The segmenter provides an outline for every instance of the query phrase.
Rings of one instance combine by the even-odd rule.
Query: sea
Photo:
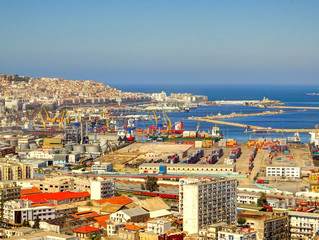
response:
[[[113,84],[111,85],[119,90],[133,92],[154,93],[164,91],[169,95],[171,93],[191,93],[195,95],[206,95],[210,101],[219,100],[261,100],[265,97],[274,100],[279,100],[283,102],[288,106],[315,106],[319,107],[319,96],[307,96],[306,93],[319,92],[319,86],[301,85],[224,85],[168,84],[133,84]],[[225,121],[233,122],[264,127],[292,129],[314,129],[315,125],[319,123],[319,110],[311,110],[301,111],[288,109],[286,114],[250,117],[226,119]],[[203,116],[220,114],[241,113],[253,113],[262,112],[266,110],[278,110],[276,109],[267,109],[237,105],[223,105],[217,106],[198,107],[197,109],[191,109],[189,112],[167,113],[172,123],[178,121],[182,121],[186,130],[192,131],[196,130],[198,122],[186,119],[191,116]],[[234,139],[240,142],[246,142],[250,139],[263,138],[279,138],[293,136],[295,133],[245,133],[245,129],[241,128],[223,125],[217,125],[223,133],[225,138]],[[208,131],[216,124],[200,122],[199,131]],[[305,143],[309,143],[310,133],[300,133],[301,140]],[[144,128],[152,123],[139,121],[135,123],[138,128]]]

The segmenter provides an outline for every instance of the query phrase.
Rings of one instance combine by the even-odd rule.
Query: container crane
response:
[[[172,128],[171,120],[170,122],[170,120],[166,113],[164,111],[164,115],[165,115],[167,119],[169,124],[168,123],[167,129],[168,134],[171,130]]]

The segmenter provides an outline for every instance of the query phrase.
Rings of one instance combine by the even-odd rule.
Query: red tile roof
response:
[[[48,201],[49,200],[62,200],[75,198],[86,197],[90,196],[91,195],[87,192],[76,192],[64,191],[66,192],[47,193],[35,194],[31,195],[21,196],[21,199],[26,199],[30,200],[34,203],[44,203]]]
[[[73,217],[77,219],[83,217],[87,219],[87,218],[91,218],[99,216],[99,214],[97,212],[93,211],[85,211],[81,212],[78,212],[74,214],[72,214]]]
[[[136,225],[130,224],[126,224],[125,228],[129,230],[136,231],[140,229],[142,228]]]
[[[101,205],[107,202],[111,204],[126,205],[132,202],[133,202],[132,199],[129,198],[124,195],[121,196],[110,198],[98,200],[95,200],[95,202],[99,203]]]
[[[38,194],[42,193],[42,191],[35,187],[30,188],[32,189],[21,189],[21,196],[34,194]]]
[[[97,222],[99,224],[105,228],[107,228],[107,225],[106,220],[109,220],[110,219],[110,215],[102,215],[104,216],[94,217],[94,218]]]
[[[102,230],[101,229],[89,226],[89,225],[82,227],[72,230],[75,232],[84,233],[88,233],[98,231]]]

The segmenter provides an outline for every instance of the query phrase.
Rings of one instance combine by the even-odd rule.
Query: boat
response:
[[[288,143],[301,143],[301,139],[298,132],[296,133],[295,133],[293,137],[288,137]]]
[[[306,93],[307,96],[319,96],[319,93]]]
[[[316,132],[309,132],[309,133],[311,136],[309,140],[309,147],[311,154],[312,158],[315,160],[319,160],[319,135],[317,129],[317,125],[316,127]]]

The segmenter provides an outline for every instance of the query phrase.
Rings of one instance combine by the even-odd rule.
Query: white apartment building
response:
[[[97,177],[97,178],[90,181],[90,186],[91,200],[96,200],[114,197],[115,193],[115,183],[113,179],[104,179],[100,177]]]
[[[17,224],[21,224],[24,220],[33,221],[38,217],[41,220],[54,219],[56,216],[56,211],[54,206],[46,206],[32,207],[31,204],[32,202],[24,199],[20,199],[20,200],[13,201],[9,201],[4,203],[4,214],[3,218],[7,220],[10,223]]]
[[[203,180],[197,183],[191,183],[184,185],[183,190],[183,230],[191,234],[196,233],[201,229],[207,226],[215,223],[224,222],[228,224],[232,224],[236,222],[237,216],[237,187],[238,183],[235,179],[230,180],[222,178],[221,179]]]
[[[113,170],[113,163],[106,163],[100,164],[94,163],[94,165],[92,165],[91,170],[92,171],[99,171],[112,172]]]
[[[257,238],[257,236],[256,231],[249,231],[251,230],[237,228],[234,226],[233,228],[229,227],[225,228],[222,228],[222,230],[218,232],[218,240],[256,240]]]
[[[257,204],[257,200],[260,198],[260,194],[253,193],[247,192],[237,192],[237,203],[240,204]]]
[[[300,178],[301,172],[300,167],[286,167],[276,166],[272,166],[270,167],[266,167],[266,176],[269,177],[279,177],[296,178]]]
[[[166,232],[171,230],[171,222],[167,220],[155,219],[156,220],[149,221],[147,224],[147,231],[152,232],[156,234],[165,234]]]
[[[297,239],[314,239],[315,235],[315,233],[319,231],[319,214],[317,213],[298,212],[296,211],[288,211],[289,219],[290,227],[289,225],[291,238]]]
[[[183,201],[184,185],[192,183],[197,183],[201,181],[199,178],[183,178],[179,180],[179,212],[182,213],[183,213]]]

